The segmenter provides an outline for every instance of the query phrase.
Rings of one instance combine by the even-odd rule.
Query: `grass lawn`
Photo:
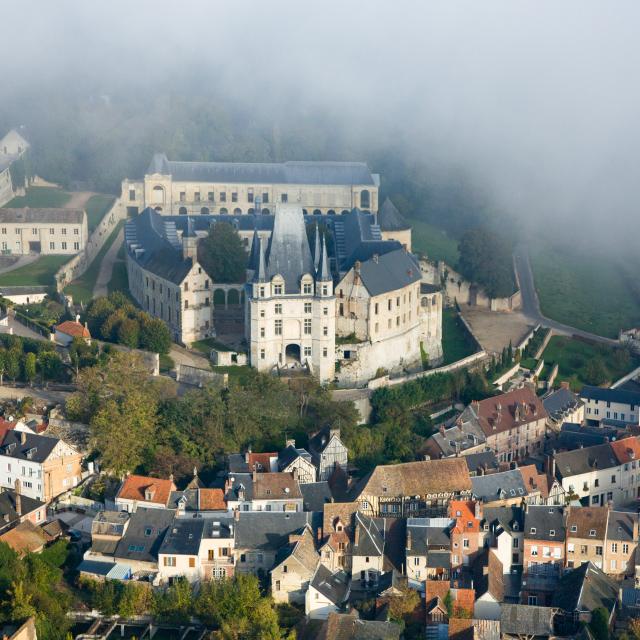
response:
[[[129,290],[127,269],[124,261],[119,260],[114,263],[111,280],[109,282],[107,286],[109,294],[115,291],[120,291],[128,294]]]
[[[640,324],[640,296],[630,286],[631,281],[625,268],[616,262],[616,257],[597,256],[592,253],[566,247],[561,249],[548,245],[532,247],[530,252],[531,262],[542,313],[552,319],[607,337],[616,338],[620,329],[626,329]]]
[[[159,354],[159,360],[160,372],[164,373],[175,369],[175,363],[171,357],[167,354]]]
[[[215,348],[220,351],[226,351],[224,352],[234,351],[233,348],[223,343],[218,341],[214,338],[209,338],[201,340],[192,343],[191,347],[209,357],[211,349]]]
[[[520,361],[520,366],[526,369],[532,370],[537,366],[538,362],[539,361],[534,358],[525,358]]]
[[[65,292],[73,297],[74,303],[83,302],[88,303],[93,297],[93,292],[100,269],[102,261],[106,253],[114,241],[119,231],[125,222],[121,221],[113,230],[98,254],[94,259],[89,267],[81,277],[72,282],[65,288]]]
[[[104,216],[114,203],[115,197],[110,195],[98,194],[90,197],[85,206],[85,210],[87,214],[88,226],[89,233],[91,233],[98,225]]]
[[[451,267],[455,267],[459,257],[457,241],[447,235],[445,231],[426,222],[410,218],[409,222],[412,226],[412,248],[414,252],[423,254],[432,261],[443,260]]]
[[[601,360],[607,372],[608,382],[613,382],[640,365],[640,359],[636,356],[630,356],[626,351],[602,345],[596,345],[563,336],[553,336],[543,353],[543,358],[550,371],[554,364],[558,363],[559,371],[555,383],[556,387],[562,379],[569,381],[572,389],[577,392],[588,382],[585,371],[586,367],[590,360],[597,359]]]
[[[59,188],[47,187],[30,187],[27,191],[25,196],[19,196],[14,198],[4,206],[9,208],[16,207],[14,208],[29,207],[33,208],[52,207],[62,207],[70,200],[71,194]]]
[[[226,373],[229,374],[229,381],[236,381],[240,383],[246,382],[252,374],[252,369],[248,365],[242,366],[213,366],[212,364],[211,369],[216,373],[222,374]]]
[[[27,286],[31,285],[54,286],[54,275],[59,268],[69,260],[72,256],[64,255],[43,255],[34,262],[9,272],[0,275],[0,285],[5,286]]]
[[[450,364],[466,357],[476,352],[476,348],[473,339],[460,319],[455,309],[449,308],[443,310],[443,338],[442,342],[444,359],[442,365]]]

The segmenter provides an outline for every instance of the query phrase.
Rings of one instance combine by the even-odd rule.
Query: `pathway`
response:
[[[117,260],[117,255],[124,238],[124,229],[121,228],[112,244],[107,251],[103,258],[93,291],[93,297],[104,296],[108,295],[108,285],[112,277],[113,269],[114,265]]]
[[[205,357],[178,345],[172,344],[169,355],[173,360],[176,365],[181,364],[203,369],[210,370],[210,361]]]
[[[41,256],[38,254],[29,254],[27,255],[20,255],[18,259],[10,264],[5,264],[4,266],[0,266],[0,274],[6,273],[27,265],[37,260]]]
[[[74,208],[83,209],[90,198],[95,194],[92,192],[72,192],[69,201],[65,204],[63,208]]]
[[[611,346],[619,346],[619,341],[594,334],[556,321],[545,317],[541,312],[529,258],[528,249],[525,245],[518,245],[514,251],[514,265],[520,287],[522,299],[522,312],[531,322],[551,329],[558,334],[571,336],[576,335],[597,342]]]

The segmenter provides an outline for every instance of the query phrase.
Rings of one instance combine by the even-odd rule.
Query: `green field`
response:
[[[640,365],[640,358],[630,355],[627,351],[606,346],[588,343],[572,338],[561,336],[553,336],[543,353],[545,368],[550,368],[557,363],[559,367],[559,372],[554,384],[556,386],[563,380],[569,381],[571,388],[575,391],[579,391],[583,385],[594,383],[589,379],[588,372],[589,362],[600,359],[606,371],[607,382],[612,383],[630,371]]]
[[[452,308],[448,308],[443,311],[443,326],[442,324],[443,336],[442,342],[444,359],[442,365],[450,364],[471,355],[477,351],[474,341],[458,316],[456,310]]]
[[[82,302],[87,303],[93,298],[93,292],[103,259],[123,225],[125,221],[120,221],[105,242],[99,253],[94,259],[89,267],[81,277],[73,281],[65,287],[65,293],[72,296],[74,303]]]
[[[408,221],[412,227],[412,248],[414,252],[425,255],[429,260],[434,261],[443,260],[453,269],[456,265],[459,257],[457,241],[447,235],[445,231],[426,222],[414,219]]]
[[[126,264],[123,260],[118,260],[113,264],[112,276],[107,286],[108,288],[108,292],[119,291],[125,293],[129,293],[128,276]]]
[[[204,354],[209,357],[211,349],[215,348],[220,351],[230,352],[235,350],[234,349],[225,344],[218,341],[214,338],[207,338],[192,343],[191,347],[196,350]]]
[[[33,208],[52,207],[62,207],[71,199],[71,194],[61,189],[50,187],[30,187],[27,191],[25,196],[19,196],[12,199],[5,207],[12,208],[16,208],[29,207]]]
[[[54,277],[57,270],[70,259],[71,256],[65,255],[46,255],[40,257],[36,261],[24,266],[0,275],[0,286],[27,286],[32,285],[55,286]]]
[[[603,257],[569,248],[560,249],[548,245],[531,247],[530,257],[542,313],[550,318],[599,335],[616,338],[620,330],[640,325],[640,297],[633,287],[634,279],[628,267],[617,263],[617,257]]]
[[[114,203],[116,197],[103,194],[98,194],[90,197],[85,206],[88,222],[89,235],[96,228],[104,216]]]

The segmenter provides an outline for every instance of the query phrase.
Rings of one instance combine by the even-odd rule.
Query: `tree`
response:
[[[20,360],[21,352],[14,348],[10,348],[6,353],[6,373],[13,382],[17,379],[20,373]]]
[[[187,580],[183,577],[178,577],[166,591],[162,592],[155,592],[153,596],[152,609],[155,615],[160,619],[167,622],[184,623],[190,619],[193,613],[193,596],[191,586]]]
[[[23,371],[25,380],[31,385],[36,376],[36,365],[37,359],[35,354],[31,352],[24,354],[23,365]]]
[[[608,372],[601,358],[597,357],[592,357],[587,363],[584,369],[584,376],[587,383],[593,385],[600,385],[605,383],[608,378]]]
[[[244,282],[248,257],[239,234],[233,226],[225,222],[219,222],[212,226],[208,236],[200,241],[198,248],[198,260],[212,280],[219,283],[235,283]]]
[[[91,302],[87,310],[87,323],[92,336],[96,336],[101,335],[101,327],[109,316],[113,313],[116,308],[109,298],[105,297],[99,297]]]
[[[405,621],[407,617],[411,615],[420,604],[420,598],[418,594],[415,590],[409,588],[400,589],[402,593],[391,597],[389,600],[389,615],[391,620],[397,622],[401,622]],[[445,597],[445,606],[449,609]],[[447,596],[450,596],[450,592],[447,592]]]
[[[117,342],[131,348],[137,348],[139,344],[140,328],[140,324],[138,320],[133,318],[125,318],[120,324],[117,330]]]
[[[39,365],[43,382],[46,380],[52,380],[59,379],[63,371],[63,364],[59,355],[54,351],[42,351],[38,356],[37,360]]]
[[[145,313],[141,313],[139,318],[140,320],[140,336],[139,341],[141,347],[152,352],[161,354],[165,354],[169,352],[172,343],[170,331],[165,323],[161,320],[157,318],[153,318]]]
[[[593,610],[591,617],[591,621],[589,624],[589,628],[594,636],[595,640],[609,640],[609,613],[604,607],[600,607]]]

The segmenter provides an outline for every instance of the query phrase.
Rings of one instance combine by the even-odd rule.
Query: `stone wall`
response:
[[[176,378],[177,382],[183,383],[199,387],[205,386],[209,384],[216,384],[224,387],[228,386],[228,374],[219,374],[212,371],[178,363],[176,370]]]
[[[58,292],[62,292],[65,286],[85,273],[119,222],[126,219],[126,209],[122,204],[121,199],[116,199],[112,207],[105,215],[97,227],[90,236],[85,249],[72,258],[59,269],[55,274],[56,286]]]

